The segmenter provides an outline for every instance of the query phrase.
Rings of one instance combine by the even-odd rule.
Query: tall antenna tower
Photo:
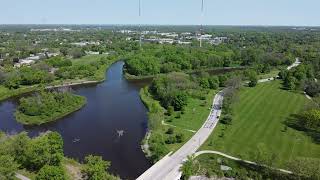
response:
[[[139,22],[140,20],[139,26],[140,36],[139,43],[141,49],[142,43],[142,37],[141,22],[141,0],[139,0]]]
[[[202,39],[203,25],[204,10],[204,0],[201,0],[201,18],[200,22],[201,20],[200,25],[200,39],[199,37],[200,43],[200,47],[202,47]]]

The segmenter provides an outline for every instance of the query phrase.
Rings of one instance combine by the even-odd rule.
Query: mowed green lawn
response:
[[[181,118],[171,118],[172,123],[167,121],[166,123],[185,129],[197,131],[203,124],[209,115],[211,106],[212,106],[213,99],[215,95],[215,91],[210,91],[207,95],[206,100],[202,100],[194,98],[189,98],[188,103],[188,104],[185,108],[185,113],[181,115]]]
[[[95,62],[100,60],[103,57],[108,57],[108,55],[102,55],[98,54],[100,55],[87,55],[77,59],[73,59],[72,61],[73,65],[88,64],[92,63],[90,62]]]
[[[260,84],[254,88],[249,88],[247,87],[240,91],[239,98],[237,102],[233,104],[234,112],[232,125],[226,126],[220,123],[214,131],[210,138],[206,142],[201,149],[203,150],[207,149],[216,150],[232,155],[246,159],[252,159],[252,152],[257,149],[258,144],[263,143],[271,151],[278,155],[278,159],[276,163],[280,166],[284,166],[287,161],[294,157],[313,157],[320,158],[320,145],[313,143],[311,138],[305,135],[303,132],[297,131],[288,127],[286,131],[284,131],[285,125],[282,123],[292,114],[297,113],[309,103],[312,103],[302,94],[301,94],[280,89],[281,87],[280,81],[271,82]]]

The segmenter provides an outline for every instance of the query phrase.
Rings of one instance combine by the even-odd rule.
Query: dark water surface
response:
[[[87,104],[82,109],[58,121],[35,127],[28,127],[17,123],[13,115],[17,105],[17,100],[13,99],[0,103],[0,130],[10,133],[14,133],[22,131],[27,131],[32,137],[40,133],[48,130],[60,132],[64,140],[64,151],[66,156],[81,160],[88,154],[102,155],[104,159],[112,162],[111,172],[119,175],[125,179],[134,179],[144,172],[150,165],[140,148],[140,143],[146,133],[147,121],[147,110],[142,103],[139,97],[139,89],[145,85],[145,83],[129,82],[124,79],[122,75],[123,62],[117,62],[110,67],[106,74],[107,80],[100,84],[74,88],[75,93],[87,97]],[[123,136],[118,136],[117,130],[124,130]],[[80,139],[80,142],[74,142],[75,139]]]

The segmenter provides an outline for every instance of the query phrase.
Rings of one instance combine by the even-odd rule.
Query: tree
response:
[[[16,161],[24,166],[25,166],[27,162],[26,151],[27,147],[31,140],[28,136],[26,132],[23,132],[17,135],[13,138],[12,147],[15,161]]]
[[[301,126],[306,129],[310,130],[314,130],[319,132],[320,134],[320,110],[318,109],[311,109],[306,111],[305,111],[298,115],[298,122],[296,124]]]
[[[173,106],[169,106],[167,112],[168,116],[170,116],[174,114],[174,107]]]
[[[69,52],[69,56],[70,55],[74,58],[80,58],[85,55],[85,52],[80,48],[74,48]]]
[[[288,75],[284,80],[284,88],[288,90],[294,90],[296,87],[296,82],[297,82],[295,78],[296,77],[291,76],[293,75]]]
[[[5,72],[0,69],[0,84],[2,84],[5,80],[5,74],[6,76]]]
[[[0,155],[0,179],[12,180],[15,179],[15,174],[18,169],[19,165],[14,161],[14,158],[9,155]]]
[[[52,166],[46,165],[42,167],[36,176],[35,180],[65,180],[67,179],[63,168],[62,166]]]
[[[255,87],[258,83],[258,77],[256,72],[252,72],[251,74],[250,72],[249,79],[249,85],[248,83],[249,87]]]
[[[221,119],[221,123],[229,125],[232,124],[232,115],[228,114],[226,115]]]
[[[110,162],[106,161],[105,161],[101,158],[103,157],[90,155],[86,157],[85,158],[85,164],[83,169],[82,170],[82,171],[85,175],[85,179],[90,180],[107,180],[108,175],[106,171],[110,166]]]
[[[208,80],[210,89],[217,89],[219,86],[219,81],[218,77],[214,76],[210,77]]]
[[[181,168],[182,174],[182,179],[187,180],[193,175],[194,175],[195,171],[194,166],[194,157],[192,156],[188,156],[187,159]]]
[[[182,110],[183,107],[187,105],[187,103],[188,97],[186,93],[182,92],[176,92],[176,93],[173,98],[172,103],[173,106],[175,110],[179,111]]]
[[[174,133],[174,129],[171,127],[167,130],[166,134],[173,134]]]
[[[50,132],[33,140],[28,145],[26,151],[27,162],[26,164],[28,168],[29,169],[33,170],[37,170],[41,169],[44,165],[59,166],[62,159],[64,155],[63,152],[63,141],[61,135],[55,132]]]
[[[61,47],[63,48],[60,48],[60,53],[64,56],[68,55],[68,53],[69,49],[65,47]]]
[[[8,73],[5,79],[4,84],[7,88],[11,89],[15,89],[19,88],[21,82],[21,78],[19,74],[17,73],[19,72],[11,72],[9,73]]]
[[[313,97],[315,97],[320,94],[320,83],[318,82],[313,81],[315,80],[309,80],[311,81],[307,81],[305,87],[305,92],[309,95]]]

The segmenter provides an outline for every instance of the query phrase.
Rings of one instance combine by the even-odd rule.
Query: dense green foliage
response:
[[[15,176],[15,172],[16,172],[19,166],[14,160],[14,158],[9,155],[0,155],[0,165],[1,163],[0,170],[0,179],[11,180],[13,180]]]
[[[99,156],[94,156],[90,155],[86,157],[85,158],[85,163],[83,167],[82,172],[84,175],[84,179],[89,180],[114,180],[118,179],[118,178],[111,175],[106,172],[107,170],[110,166],[110,162],[105,161]]]
[[[80,96],[74,95],[68,92],[41,92],[30,97],[24,97],[20,99],[20,103],[18,109],[15,114],[18,121],[24,124],[41,124],[58,119],[81,108],[86,103],[86,99]]]
[[[9,179],[13,178],[18,168],[25,169],[37,172],[45,166],[60,166],[63,156],[64,158],[63,149],[63,142],[62,137],[57,133],[53,132],[49,132],[31,140],[26,133],[21,133],[17,135],[13,136],[5,136],[1,137],[0,152],[0,160],[1,164],[0,169],[0,177],[3,176]]]
[[[50,166],[46,165],[42,167],[38,173],[35,180],[65,180],[66,178],[66,176],[63,167],[59,166]]]
[[[236,61],[235,53],[230,50],[221,48],[210,48],[202,49],[189,47],[165,45],[149,45],[145,46],[143,50],[137,52],[133,55],[128,58],[126,66],[129,73],[137,76],[148,75],[152,75],[160,73],[167,73],[179,71],[196,70],[194,69],[207,68],[229,66],[232,58]]]
[[[54,80],[54,76],[51,74],[41,69],[35,68],[34,68],[23,67],[18,70],[12,70],[6,73],[5,76],[3,83],[4,86],[10,89],[16,89],[20,87],[22,85],[34,85],[42,83],[48,83],[53,81]]]
[[[58,57],[54,57],[47,60],[47,63],[52,66],[56,68],[58,68],[68,66],[72,66],[72,61],[69,59],[65,59],[62,57],[56,56]]]

